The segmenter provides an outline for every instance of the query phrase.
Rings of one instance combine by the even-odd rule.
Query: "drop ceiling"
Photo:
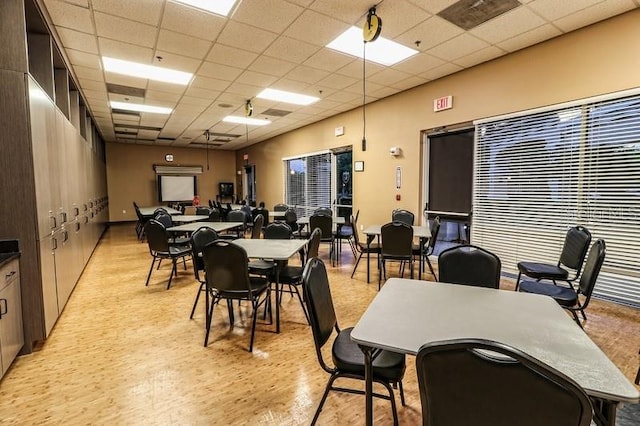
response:
[[[361,26],[374,0],[240,0],[227,19],[166,0],[39,0],[55,31],[78,84],[104,138],[111,142],[198,147],[206,146],[205,129],[211,132],[209,143],[213,149],[236,150],[355,108],[362,106],[362,60],[323,47],[352,25]],[[369,103],[639,7],[640,0],[521,0],[519,5],[466,31],[441,17],[459,0],[378,0],[377,14],[382,20],[382,36],[418,50],[417,55],[390,67],[366,63],[366,102]],[[194,78],[187,87],[104,72],[101,62],[102,55],[194,73]],[[319,101],[307,107],[253,98],[267,87],[321,97]],[[173,108],[173,113],[166,115],[110,110],[109,101],[125,101]],[[271,120],[271,125],[255,128],[223,122],[222,118],[228,115],[244,116],[247,99],[252,99],[254,117]],[[496,0],[477,0],[468,6],[482,8]]]

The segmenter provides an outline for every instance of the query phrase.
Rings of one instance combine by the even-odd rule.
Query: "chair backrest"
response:
[[[431,343],[422,346],[417,355],[416,365],[422,408],[423,426],[466,425],[482,426],[495,425],[517,425],[521,426],[546,425],[589,426],[593,412],[589,398],[583,389],[571,379],[538,360],[512,347],[500,343],[476,339],[461,339],[449,341]]]
[[[438,258],[439,281],[446,283],[460,284],[480,287],[499,288],[501,269],[501,261],[496,255],[486,250],[476,246],[470,245],[460,245],[443,251]]]
[[[360,244],[359,236],[358,233],[357,218],[356,216],[355,218],[353,214],[350,217],[350,221],[352,225],[353,229],[353,235],[355,243],[355,246],[359,248]]]
[[[258,215],[262,215],[263,217],[263,226],[266,226],[269,222],[269,214],[268,210],[262,207],[258,207],[258,208],[252,210],[252,216],[255,223],[256,217]]]
[[[405,223],[408,225],[413,226],[414,224],[415,217],[413,213],[407,210],[401,209],[397,209],[392,212],[392,221],[396,221],[400,222]]]
[[[173,221],[170,215],[165,211],[159,211],[154,217],[154,219],[163,224],[165,228],[169,228],[169,227],[173,226]]]
[[[282,222],[274,222],[264,227],[264,239],[292,239],[292,231],[290,227],[286,223]]]
[[[158,213],[162,213],[163,212],[168,214],[168,212],[165,208],[161,207],[154,209],[154,211],[153,216],[155,217]]]
[[[226,222],[242,222],[246,227],[246,216],[244,212],[240,210],[232,210],[227,214],[226,218]]]
[[[253,221],[253,225],[251,234],[251,238],[254,239],[260,239],[261,237],[262,230],[263,226],[264,218],[262,215],[258,214],[257,216],[254,216]]]
[[[152,254],[156,252],[159,253],[169,253],[169,236],[164,225],[156,219],[151,219],[146,222],[144,227],[149,249]]]
[[[333,231],[332,225],[333,221],[331,215],[318,214],[314,213],[309,219],[309,229],[314,229],[319,228],[321,232],[321,241],[328,241],[332,239]]]
[[[440,225],[440,220],[439,216],[436,216],[433,220],[431,224],[430,232],[431,236],[427,245],[428,249],[426,254],[430,255],[432,254],[434,249],[437,242],[437,238],[441,224]]]
[[[203,281],[200,276],[199,272],[204,270],[204,262],[202,257],[202,253],[205,246],[213,241],[217,240],[218,236],[215,230],[205,226],[199,228],[194,232],[192,234],[190,239],[192,251],[192,257],[194,265],[194,272],[196,280]]]
[[[240,210],[245,213],[247,223],[252,223],[253,221],[252,211],[250,206],[246,204],[242,206]]]
[[[333,214],[333,211],[329,208],[325,207],[321,207],[314,210],[313,215],[319,215],[330,216],[330,218]]]
[[[308,241],[307,257],[309,258],[318,257],[319,247],[321,236],[321,232],[319,228],[315,228],[311,234]]]
[[[601,239],[597,239],[591,247],[579,282],[579,293],[586,297],[585,301],[582,303],[582,307],[586,308],[589,302],[599,274],[606,255],[606,246],[605,241]]]
[[[219,222],[221,219],[221,213],[219,209],[214,207],[210,210],[209,217],[208,221],[213,222]]]
[[[568,229],[565,239],[562,251],[560,256],[559,263],[567,267],[576,270],[579,274],[591,242],[591,234],[588,229],[582,226],[576,226]]]
[[[210,209],[206,207],[197,207],[196,210],[196,215],[204,215],[208,216],[210,213]]]
[[[281,203],[274,205],[273,211],[277,211],[280,212],[285,211],[289,208],[287,204]]]
[[[285,212],[284,217],[285,222],[291,229],[294,232],[298,230],[298,225],[297,220],[298,220],[296,211],[292,208],[288,208]]]
[[[206,279],[207,287],[222,292],[247,292],[251,293],[251,287],[248,272],[248,259],[246,251],[243,248],[225,240],[216,240],[205,246],[203,250],[203,259],[205,267]]]
[[[394,257],[411,257],[413,253],[412,243],[413,239],[413,228],[408,224],[401,222],[391,222],[381,226],[381,252],[383,256]]]
[[[309,315],[314,341],[319,362],[323,369],[330,372],[332,371],[326,364],[323,359],[322,352],[322,348],[330,338],[334,330],[338,329],[337,319],[329,286],[329,282],[325,266],[322,260],[316,257],[310,257],[305,266],[302,277],[304,295],[304,299]]]

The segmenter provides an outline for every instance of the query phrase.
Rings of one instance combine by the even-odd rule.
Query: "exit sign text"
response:
[[[452,108],[452,96],[443,96],[445,97],[441,97],[434,100],[434,112],[436,112]]]

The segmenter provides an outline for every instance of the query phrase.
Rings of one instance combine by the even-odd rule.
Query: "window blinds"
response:
[[[606,259],[594,291],[596,296],[640,307],[640,95],[634,95],[618,99],[601,101],[552,110],[476,123],[476,140],[472,242],[495,252],[501,259],[504,272],[517,273],[517,263],[524,260],[557,263],[567,228],[578,223],[591,231],[593,239],[603,238],[607,245]]]
[[[329,152],[323,152],[284,160],[285,199],[287,204],[295,207],[299,217],[311,215],[316,208],[323,207],[331,207],[332,163],[332,154]]]

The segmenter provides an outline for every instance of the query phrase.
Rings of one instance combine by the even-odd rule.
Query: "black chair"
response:
[[[264,227],[263,231],[265,239],[292,239],[292,232],[288,225],[282,222],[274,222]],[[252,274],[269,277],[274,272],[275,264],[273,260],[267,259],[251,260],[248,265],[249,271]],[[271,282],[275,282],[275,278],[274,280]]]
[[[419,258],[421,258],[424,266],[425,261],[429,268],[431,273],[436,281],[437,278],[432,265],[428,257],[433,254],[435,246],[437,242],[437,237],[439,232],[440,226],[440,221],[439,217],[435,217],[432,221],[430,231],[431,236],[426,243],[414,244],[412,248],[413,254]]]
[[[234,229],[236,230],[230,230],[230,234],[235,236],[235,238],[239,238],[243,237],[246,230],[246,218],[245,213],[240,210],[232,210],[227,214],[226,219],[227,222],[241,222],[244,224],[240,227]]]
[[[516,283],[516,290],[518,290],[522,274],[538,281],[543,280],[551,280],[555,285],[557,281],[565,281],[572,287],[572,282],[577,279],[580,274],[585,257],[591,241],[591,235],[587,228],[580,226],[570,227],[566,235],[562,251],[557,265],[543,263],[527,262],[519,262],[517,266],[519,271]],[[573,271],[573,275],[569,277],[569,269]]]
[[[404,265],[408,262],[410,266],[410,274],[413,279],[413,228],[405,223],[399,222],[391,222],[381,226],[381,244],[379,260],[379,264],[381,271],[378,276],[378,287],[380,290],[381,280],[381,275],[386,281],[386,261],[396,261],[401,263],[401,276],[403,276],[404,270]]]
[[[309,219],[309,229],[314,229],[319,228],[321,232],[321,242],[330,243],[330,250],[329,254],[333,266],[334,264],[334,256],[335,252],[334,248],[335,244],[335,235],[333,232],[333,220],[331,215],[318,214],[314,213]]]
[[[195,214],[198,215],[202,215],[209,216],[210,212],[210,209],[206,207],[197,207],[196,210]]]
[[[333,216],[333,212],[332,209],[325,207],[321,207],[314,210],[313,215],[320,215],[329,216]]]
[[[289,208],[288,204],[280,203],[275,205],[274,206],[273,211],[276,212],[284,212],[288,210]]]
[[[530,293],[541,294],[553,297],[561,306],[571,312],[577,324],[581,327],[583,327],[577,315],[579,311],[586,322],[586,315],[584,311],[588,305],[599,274],[606,255],[606,246],[604,240],[598,239],[592,246],[590,250],[578,285],[576,289],[552,284],[526,280],[521,282],[518,291]]]
[[[292,208],[289,208],[285,211],[284,216],[284,220],[286,224],[290,227],[292,232],[295,233],[299,231],[299,226],[297,222],[297,220],[298,220],[296,211]]]
[[[269,224],[269,211],[263,207],[259,207],[257,208],[252,210],[252,215],[254,223],[257,216],[258,215],[262,215],[263,217],[263,226],[265,226]]]
[[[135,201],[133,202],[134,210],[136,213],[137,219],[135,231],[139,240],[144,240],[144,227],[148,220],[152,219],[154,215],[143,215],[141,212],[139,207]]]
[[[193,306],[190,316],[192,320],[201,293],[206,291],[206,279],[201,273],[201,271],[204,275],[204,262],[202,258],[202,253],[205,246],[218,238],[216,231],[210,228],[204,226],[197,229],[191,236],[192,259],[195,278],[200,284]],[[205,312],[208,312],[209,307],[207,305]]]
[[[538,360],[517,349],[501,343],[478,339],[460,339],[427,344],[421,347],[416,357],[416,365],[422,408],[423,425],[434,426],[466,425],[483,426],[527,426],[556,425],[589,426],[592,418],[592,408],[590,400],[585,391],[570,378]]]
[[[155,215],[154,219],[163,224],[164,227],[168,229],[174,225],[173,220],[170,214],[165,211],[167,210],[161,210],[157,209],[158,213]],[[174,234],[170,236],[169,243],[173,245],[189,245],[189,237],[183,236],[177,236]]]
[[[362,258],[364,254],[376,254],[378,257],[380,253],[380,246],[378,243],[374,243],[375,235],[367,235],[367,243],[360,242],[357,227],[357,219],[352,214],[351,218],[351,222],[354,230],[353,234],[354,240],[354,246],[357,252],[359,252],[356,262],[352,271],[351,278],[353,278],[359,263]]]
[[[501,272],[501,261],[496,255],[486,250],[476,246],[470,245],[460,245],[448,249],[441,252],[438,258],[439,278],[439,282],[491,288],[499,288]]]
[[[178,245],[170,244],[170,238],[168,233],[163,225],[155,219],[151,219],[145,225],[145,233],[147,240],[150,253],[152,257],[152,261],[145,285],[148,286],[151,274],[157,260],[158,262],[158,268],[162,259],[170,259],[172,263],[172,268],[167,287],[169,289],[174,275],[177,275],[177,259],[185,260],[191,253],[191,248],[186,245]],[[186,261],[185,263],[185,271],[186,269]]]
[[[210,330],[213,317],[213,309],[220,300],[225,299],[229,307],[230,321],[232,327],[234,323],[233,312],[230,306],[233,300],[246,300],[250,302],[253,309],[251,331],[249,345],[249,352],[252,352],[258,308],[263,304],[267,304],[269,297],[269,285],[266,279],[259,277],[250,277],[248,273],[248,260],[246,251],[241,247],[227,241],[217,240],[205,246],[203,252],[203,259],[205,267],[207,292],[207,297],[211,297],[211,302],[207,313],[204,346],[208,345]]]
[[[257,215],[253,220],[253,224],[251,232],[251,238],[253,239],[257,239],[261,238],[262,231],[263,227],[264,217],[261,215]]]
[[[333,386],[335,380],[342,377],[361,380],[365,380],[364,354],[350,336],[353,328],[340,329],[338,324],[330,290],[328,278],[324,263],[318,258],[310,258],[305,266],[303,274],[303,281],[305,300],[310,319],[318,360],[323,370],[331,375],[311,424],[315,424],[322,409],[329,392],[333,390],[343,392],[358,394],[364,394],[363,390],[338,387]],[[391,401],[394,424],[398,424],[397,413],[394,394],[391,384],[399,386],[402,405],[405,405],[402,381],[406,367],[404,355],[384,350],[373,360],[373,380],[383,385],[389,391],[389,396],[373,393],[374,396]],[[333,367],[328,366],[323,357],[323,348],[333,335],[335,330],[336,335],[332,345],[332,355]]]
[[[211,222],[220,222],[222,218],[221,213],[219,209],[214,207],[210,210],[209,215],[208,221]]]
[[[397,209],[392,212],[392,216],[391,220],[395,222],[395,221],[405,223],[410,226],[413,226],[414,224],[415,217],[413,213],[407,210],[403,209]]]

